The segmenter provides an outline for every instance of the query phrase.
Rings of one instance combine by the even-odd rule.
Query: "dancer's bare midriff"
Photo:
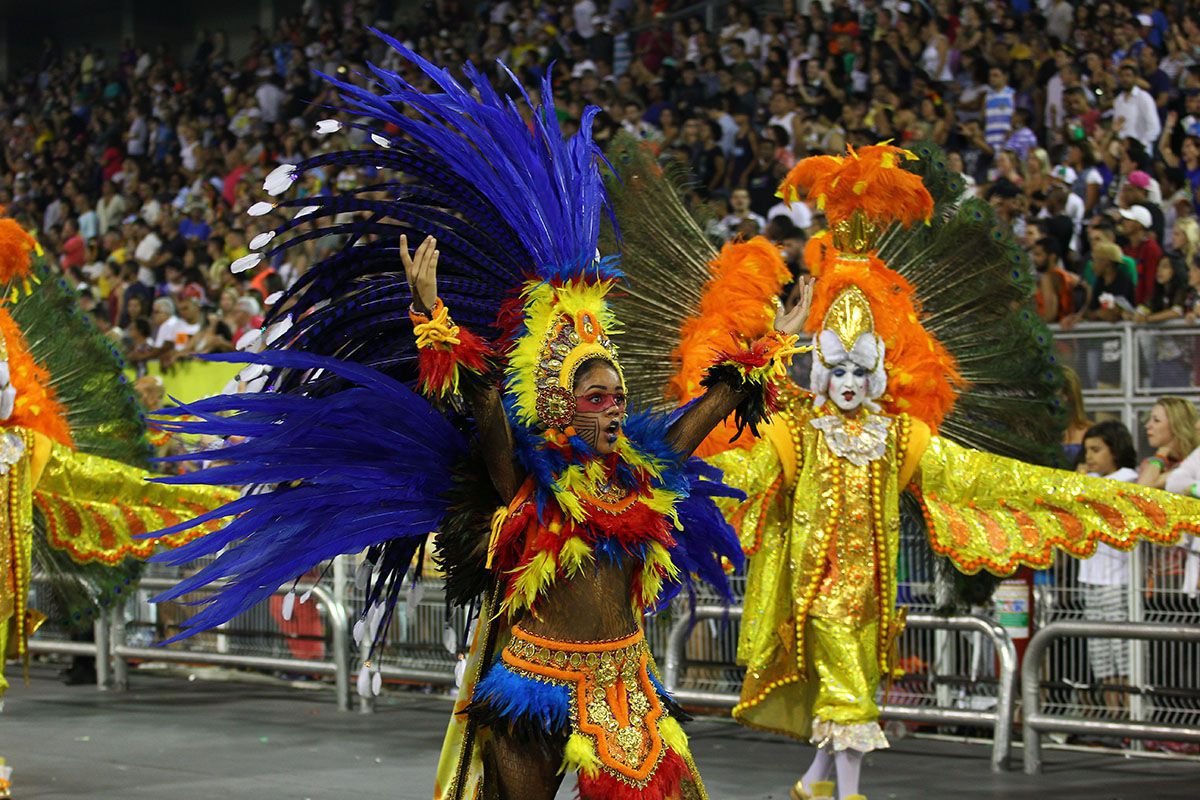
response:
[[[525,631],[547,638],[565,641],[602,641],[622,638],[636,631],[639,625],[631,599],[633,580],[641,566],[636,560],[627,558],[615,563],[598,554],[598,564],[582,570],[570,578],[559,577],[535,605],[535,611],[526,613],[518,623]]]

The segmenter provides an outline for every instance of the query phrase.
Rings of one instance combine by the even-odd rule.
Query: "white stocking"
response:
[[[835,757],[839,798],[843,800],[853,795],[859,794],[859,780],[864,753],[856,750],[847,749],[836,752]]]
[[[834,758],[831,746],[818,747],[815,756],[809,768],[802,778],[802,783],[806,792],[811,794],[813,783],[828,780],[834,766]]]

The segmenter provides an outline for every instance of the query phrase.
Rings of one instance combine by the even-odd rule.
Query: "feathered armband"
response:
[[[792,356],[812,348],[797,346],[798,336],[784,334],[776,331],[758,339],[743,349],[731,352],[727,351],[719,353],[717,359],[709,366],[701,382],[706,388],[718,384],[725,384],[746,395],[735,410],[736,439],[747,426],[755,436],[759,436],[758,425],[767,420],[777,409],[778,389],[776,379],[786,376]]]
[[[451,321],[448,310],[439,297],[430,316],[410,309],[418,351],[419,389],[428,397],[443,399],[458,393],[463,373],[474,376],[484,376],[489,372],[492,349],[487,341]]]

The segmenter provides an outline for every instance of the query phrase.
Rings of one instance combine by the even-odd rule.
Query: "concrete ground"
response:
[[[408,691],[382,698],[375,714],[338,713],[330,690],[323,686],[297,687],[274,682],[205,680],[212,672],[131,673],[131,691],[119,693],[62,685],[51,667],[34,665],[28,687],[15,675],[0,722],[0,752],[15,769],[14,797],[20,800],[208,800],[215,797],[254,800],[384,800],[427,800],[449,705],[445,699]],[[1056,800],[1196,800],[1200,795],[1200,764],[1194,761],[1126,758],[1113,753],[1045,750],[1046,773],[1032,778],[1018,771],[992,774],[986,746],[909,737],[868,758],[862,790],[872,800],[946,800],[962,798],[1052,798]],[[782,800],[812,752],[793,743],[745,730],[725,720],[701,719],[688,725],[696,759],[713,800]]]

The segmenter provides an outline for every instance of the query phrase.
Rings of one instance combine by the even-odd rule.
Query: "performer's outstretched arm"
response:
[[[814,278],[800,278],[785,305],[780,307],[776,315],[775,332],[756,341],[740,352],[724,353],[718,356],[703,381],[708,390],[689,405],[668,430],[668,441],[681,459],[687,459],[720,422],[732,413],[736,413],[739,433],[746,426],[757,436],[757,424],[766,420],[774,408],[776,390],[771,381],[772,374],[784,370],[797,349],[794,345],[807,320],[812,298]]]
[[[489,475],[501,500],[507,504],[515,495],[524,477],[515,459],[513,436],[497,385],[491,376],[491,347],[487,342],[469,331],[454,324],[437,294],[437,266],[439,255],[436,238],[429,236],[410,255],[406,235],[400,237],[401,258],[412,293],[412,315],[420,354],[420,387],[427,396],[442,398],[459,393],[469,405],[476,423]]]

